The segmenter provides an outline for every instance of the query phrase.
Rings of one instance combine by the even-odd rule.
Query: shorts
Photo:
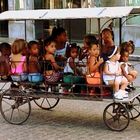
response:
[[[16,82],[25,81],[26,81],[28,77],[27,73],[22,73],[18,75],[11,75],[11,79]]]
[[[45,81],[49,83],[53,83],[58,82],[59,78],[60,80],[61,74],[58,72],[54,72],[53,74],[45,76]]]
[[[120,84],[122,81],[124,77],[125,76],[116,76],[115,79],[105,80],[104,78],[104,83],[107,85],[109,85],[109,81],[113,81],[113,80],[118,82]]]
[[[34,83],[38,83],[42,81],[43,79],[43,75],[42,77],[41,73],[32,73],[28,74],[28,81]]]

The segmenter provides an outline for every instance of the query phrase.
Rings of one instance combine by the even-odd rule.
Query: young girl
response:
[[[71,44],[68,49],[70,51],[67,51],[66,57],[68,58],[67,61],[66,66],[64,68],[64,73],[63,80],[65,83],[72,84],[81,84],[85,83],[85,79],[79,75],[81,75],[81,74],[77,68],[76,66],[75,59],[76,59],[78,55],[79,47],[74,43],[75,44]],[[65,87],[68,88],[65,90],[68,90],[69,87]],[[82,87],[81,90],[83,90]]]
[[[88,84],[93,84],[97,83],[95,84],[100,84],[100,80],[101,80],[99,69],[100,65],[105,61],[102,60],[104,59],[99,57],[100,51],[99,45],[97,40],[96,40],[90,44],[89,47],[89,55],[87,63],[87,67],[88,71],[87,72],[86,79]]]
[[[39,46],[38,42],[34,41],[30,41],[28,44],[29,56],[27,60],[28,69],[27,69],[29,74],[28,75],[28,80],[31,82],[36,82],[34,83],[38,82],[37,83],[42,81],[43,78],[41,74],[41,68],[39,62]]]
[[[125,51],[121,51],[121,56],[120,60],[122,72],[123,75],[125,76],[129,83],[132,83],[136,78],[138,74],[138,72],[132,68],[132,65],[128,62],[129,56],[129,52]],[[128,91],[132,90],[130,89],[134,90],[134,87],[130,85],[127,86],[129,87],[125,89]]]
[[[56,51],[56,44],[52,37],[48,37],[50,38],[46,39],[44,43],[45,47],[46,55],[45,53],[44,59],[45,61],[44,62],[45,78],[47,82],[57,82],[60,78],[60,71],[64,70],[63,69],[63,67],[61,67],[56,63],[54,55]]]
[[[13,81],[23,81],[27,80],[27,75],[26,71],[27,73],[26,60],[26,56],[22,55],[23,52],[27,46],[27,42],[23,39],[16,39],[13,43],[11,47],[12,54],[11,61],[11,77]]]
[[[1,80],[10,80],[11,79],[10,76],[10,61],[11,49],[11,45],[7,43],[1,43],[0,46],[0,50],[1,54],[0,59],[0,74]]]
[[[129,40],[131,41],[125,42],[123,42],[120,46],[121,52],[127,51],[129,54],[133,54],[134,50],[135,50],[135,46],[133,42],[134,41]]]
[[[85,59],[83,58],[87,59],[89,54],[89,50],[88,52],[89,48],[89,47],[91,43],[92,42],[97,39],[96,38],[94,35],[90,34],[89,34],[85,36],[83,41],[83,45],[84,45],[81,50],[79,57],[80,60]]]
[[[103,79],[106,85],[110,85],[113,86],[114,92],[115,92],[114,95],[115,98],[118,99],[128,98],[128,95],[126,91],[125,90],[126,86],[127,88],[128,83],[127,79],[123,76],[122,77],[121,69],[120,65],[118,61],[120,58],[120,54],[119,50],[117,46],[113,46],[115,47],[110,51],[109,57],[108,55],[109,60],[107,61],[106,61],[103,72]]]

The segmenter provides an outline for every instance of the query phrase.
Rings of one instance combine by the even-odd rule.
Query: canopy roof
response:
[[[140,7],[96,7],[94,8],[82,8],[64,9],[50,9],[32,10],[22,10],[10,11],[6,11],[0,14],[0,20],[40,20],[57,19],[76,19],[93,18],[121,18],[129,15],[130,14],[140,14]]]

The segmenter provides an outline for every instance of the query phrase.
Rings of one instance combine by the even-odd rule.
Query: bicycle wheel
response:
[[[127,110],[122,104],[118,103],[112,103],[108,105],[105,109],[103,113],[103,119],[106,126],[110,129],[114,131],[121,131],[127,128],[129,124],[130,120],[129,114]]]
[[[47,98],[42,98],[34,100],[35,104],[40,107],[40,108],[45,110],[49,110],[55,107],[58,103],[60,99],[59,97],[55,98],[49,98],[45,97]]]
[[[18,124],[16,125],[24,123],[29,117],[31,112],[31,106],[29,98],[25,95],[26,94],[18,89],[10,89],[6,91],[1,95],[0,102],[0,111],[4,119],[8,122],[12,124]]]
[[[140,116],[140,98],[139,97],[135,97],[137,98],[133,99],[133,101],[128,104],[126,104],[126,108],[128,109],[130,115],[130,119],[133,119],[131,120],[135,119]]]

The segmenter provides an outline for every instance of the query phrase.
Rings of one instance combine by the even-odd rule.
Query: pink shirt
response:
[[[21,60],[20,61],[17,66],[15,64],[15,67],[11,68],[11,72],[13,73],[20,74],[24,72],[23,69],[23,65],[26,60],[26,56],[22,56]]]

